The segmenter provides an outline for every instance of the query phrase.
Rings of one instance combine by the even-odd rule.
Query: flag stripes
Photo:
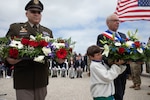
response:
[[[115,12],[118,16],[120,21],[122,22],[126,21],[141,20],[149,20],[150,22],[150,5],[149,7],[150,0],[147,1],[145,0],[145,3],[144,0],[118,0],[117,6],[116,8],[116,12]]]

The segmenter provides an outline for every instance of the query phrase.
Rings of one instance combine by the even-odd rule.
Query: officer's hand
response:
[[[9,64],[13,65],[21,61],[21,59],[15,59],[8,57],[5,59],[7,60]]]

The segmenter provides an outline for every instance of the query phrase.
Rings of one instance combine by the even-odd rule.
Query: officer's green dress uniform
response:
[[[17,90],[33,90],[33,91],[37,89],[44,88],[48,85],[48,78],[49,72],[48,74],[49,67],[47,63],[46,62],[48,61],[45,61],[45,64],[39,63],[34,61],[30,59],[22,59],[21,61],[16,64],[14,64],[14,73],[13,77],[14,83],[14,88]],[[13,36],[29,38],[30,35],[34,35],[34,36],[38,33],[44,34],[42,35],[44,36],[48,36],[52,38],[53,38],[52,31],[49,29],[39,24],[37,30],[33,29],[32,24],[30,22],[27,22],[23,23],[15,23],[11,24],[9,29],[6,35],[7,37],[9,36]],[[26,10],[30,8],[37,8],[42,11],[43,10],[43,6],[41,2],[39,0],[39,3],[34,3],[34,1],[32,0],[26,5],[25,10]],[[33,100],[28,97],[26,100]],[[36,100],[41,100],[41,99],[33,99]],[[46,95],[42,97],[45,98]],[[45,100],[43,98],[42,100]],[[38,0],[34,0],[36,1]],[[21,95],[20,93],[19,95]],[[34,93],[33,94],[34,96]]]
[[[36,62],[31,61],[33,60],[26,59],[14,65],[15,66],[14,69],[14,88],[17,89],[31,89],[43,87],[47,85],[48,83],[48,67],[47,65]],[[29,38],[30,35],[35,35],[37,34],[37,31],[36,31],[32,28],[28,22],[24,23],[15,23],[11,25],[10,26],[8,33],[7,32],[6,36],[13,36],[24,37]],[[53,37],[52,35],[52,31],[47,28],[46,28],[42,26],[40,24],[38,29],[39,31],[38,33],[42,33],[44,37],[45,36],[48,36]]]

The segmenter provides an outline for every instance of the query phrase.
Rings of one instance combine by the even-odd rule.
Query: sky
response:
[[[41,1],[44,5],[44,9],[42,13],[42,19],[40,24],[52,30],[54,38],[58,38],[61,37],[65,39],[70,38],[71,36],[72,41],[76,41],[75,47],[74,50],[77,54],[81,53],[83,56],[86,52],[87,48],[91,45],[96,44],[97,36],[108,29],[105,21],[107,17],[111,14],[115,12],[116,7],[117,3],[117,0],[41,0]],[[22,22],[26,22],[27,20],[26,16],[25,15],[25,9],[24,11],[25,5],[30,1],[28,0],[0,0],[1,1],[0,6],[0,37],[4,37],[8,30],[10,24],[15,23]],[[130,31],[134,33],[137,28],[138,30],[137,36],[138,36],[140,41],[145,42],[147,42],[150,35],[150,21],[144,21],[140,20],[142,21],[129,21],[121,23],[119,29],[117,30],[126,34],[129,30]]]

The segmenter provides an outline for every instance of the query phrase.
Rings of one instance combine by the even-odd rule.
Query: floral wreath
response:
[[[29,39],[25,38],[12,37],[6,38],[7,37],[0,38],[0,43],[2,46],[0,48],[0,53],[2,58],[10,57],[16,59],[30,58],[34,60],[35,61],[40,62],[44,62],[44,57],[57,60],[58,59],[64,59],[69,58],[72,54],[73,49],[75,44],[76,43],[72,41],[71,38],[67,39],[58,38],[56,39],[51,38],[47,36],[43,37],[42,34],[37,34],[36,36],[30,35],[30,37]]]
[[[104,51],[102,55],[103,55],[109,59],[115,60],[116,59],[122,59],[128,61],[146,61],[150,56],[149,57],[147,55],[149,54],[150,55],[150,50],[148,46],[147,47],[146,43],[139,41],[139,40],[136,34],[137,33],[137,29],[135,32],[135,33],[128,31],[128,33],[127,33],[129,38],[123,39],[120,41],[116,41],[115,39],[109,40],[106,39],[106,37],[104,37],[104,40],[100,40],[100,41],[104,46]],[[113,33],[113,37],[114,39],[114,35]]]

